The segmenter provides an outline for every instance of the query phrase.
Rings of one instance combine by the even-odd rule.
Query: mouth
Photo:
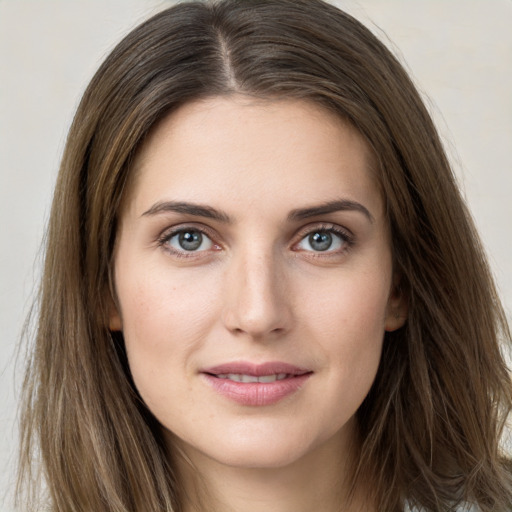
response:
[[[251,375],[247,374],[220,374],[212,375],[220,379],[227,379],[235,382],[246,383],[269,383],[274,382],[278,380],[282,380],[293,377],[293,375],[284,373],[275,374],[260,376]]]
[[[219,364],[218,365],[202,370],[202,372],[222,378],[231,378],[231,376],[264,377],[271,377],[276,376],[276,380],[281,380],[288,377],[293,377],[302,375],[313,372],[309,369],[297,366],[289,363],[281,362],[268,362],[256,364],[242,361]]]
[[[252,406],[261,406],[274,404],[286,397],[297,393],[313,373],[311,370],[280,362],[272,362],[261,364],[254,364],[243,362],[235,362],[204,369],[201,373],[206,382],[220,395],[241,405]]]

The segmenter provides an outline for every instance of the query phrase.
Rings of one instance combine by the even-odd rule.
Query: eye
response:
[[[190,229],[183,229],[174,232],[169,235],[167,235],[163,241],[162,245],[166,245],[171,250],[176,253],[200,252],[212,249],[214,245],[211,239],[203,232],[197,229],[188,228]]]
[[[317,252],[326,252],[330,253],[335,252],[341,252],[350,246],[351,241],[348,235],[333,228],[327,229],[322,228],[312,231],[301,239],[301,240],[296,246],[297,250]]]

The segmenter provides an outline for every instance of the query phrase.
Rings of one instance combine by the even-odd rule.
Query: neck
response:
[[[222,464],[193,449],[178,442],[174,442],[175,449],[181,454],[175,462],[183,487],[183,512],[237,512],[241,510],[245,512],[308,512],[318,509],[320,503],[322,512],[370,512],[374,510],[364,499],[364,494],[355,489],[350,490],[350,476],[353,465],[354,449],[343,445],[343,441],[337,437],[333,437],[316,449],[298,460],[281,467],[264,468],[236,467]]]

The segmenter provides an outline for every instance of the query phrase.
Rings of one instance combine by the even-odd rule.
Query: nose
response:
[[[280,336],[289,331],[292,321],[292,310],[291,299],[286,289],[286,276],[283,268],[272,254],[266,253],[255,254],[249,252],[234,259],[229,268],[225,283],[225,305],[223,313],[223,323],[228,330],[237,335],[245,335],[253,339],[262,340]]]

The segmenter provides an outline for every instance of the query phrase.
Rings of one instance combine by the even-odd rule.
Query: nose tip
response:
[[[261,258],[238,265],[232,270],[227,280],[226,301],[223,317],[224,326],[235,335],[246,335],[255,339],[262,339],[267,337],[281,335],[289,330],[291,322],[291,312],[290,305],[286,292],[286,280],[283,272],[279,271],[278,267],[271,257]]]

